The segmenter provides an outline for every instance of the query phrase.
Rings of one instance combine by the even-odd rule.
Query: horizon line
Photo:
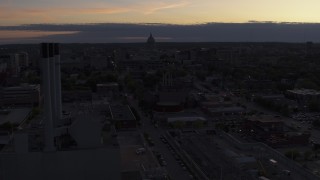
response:
[[[293,24],[293,25],[298,24],[320,24],[320,22],[307,22],[287,21],[264,21],[248,20],[250,21],[240,22],[223,22],[215,21],[209,22],[189,23],[170,23],[150,22],[104,22],[92,23],[88,22],[80,23],[35,23],[27,24],[7,25],[0,25],[0,27],[16,27],[23,26],[42,25],[100,25],[107,24],[112,25],[110,24],[119,25],[164,25],[183,26],[203,25],[218,24],[290,24],[288,25]]]

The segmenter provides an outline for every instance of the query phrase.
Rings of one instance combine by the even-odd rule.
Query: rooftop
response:
[[[97,84],[97,87],[107,87],[118,86],[118,83],[106,83],[102,84]]]
[[[31,111],[31,108],[19,108],[15,109],[8,109],[8,114],[0,114],[0,125],[4,123],[9,122],[15,124],[20,124],[28,115]]]
[[[320,91],[319,91],[312,89],[296,89],[292,90],[288,90],[288,92],[302,95],[320,95]]]
[[[167,121],[170,122],[181,121],[185,122],[200,121],[207,121],[207,119],[203,117],[197,116],[192,116],[190,117],[169,117]]]
[[[23,84],[19,86],[9,87],[2,88],[4,89],[2,90],[9,91],[24,90],[39,90],[40,86],[39,84]]]
[[[1,179],[9,179],[13,180],[24,179],[43,180],[41,179],[54,180],[58,179],[61,180],[67,180],[72,179],[81,180],[96,179],[94,180],[111,179],[121,179],[120,174],[120,153],[118,148],[113,147],[111,148],[105,148],[85,149],[73,151],[58,151],[49,153],[37,152],[32,152],[19,154],[15,153],[4,153],[0,154],[0,159],[2,163],[6,165],[0,173]]]
[[[269,115],[254,115],[256,116],[252,116],[248,117],[248,120],[251,121],[268,122],[283,122],[281,118],[281,117]]]
[[[135,117],[130,108],[128,105],[109,105],[111,114],[113,120],[135,120]]]
[[[216,108],[209,108],[208,110],[211,112],[241,112],[245,111],[245,109],[241,107],[235,106],[234,107],[230,107]]]

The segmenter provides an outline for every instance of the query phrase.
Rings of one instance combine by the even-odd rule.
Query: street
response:
[[[153,140],[154,144],[154,146],[150,148],[154,151],[161,153],[167,163],[166,168],[169,175],[171,179],[176,180],[185,180],[192,179],[189,172],[181,166],[174,156],[174,153],[169,150],[168,145],[164,143],[160,140],[160,136],[165,134],[166,130],[165,129],[161,129],[161,127],[157,128],[155,128],[148,117],[145,116],[141,111],[134,99],[128,98],[129,102],[131,106],[135,108],[138,112],[140,116],[141,120],[141,125],[140,129],[141,133],[148,133],[150,137]]]

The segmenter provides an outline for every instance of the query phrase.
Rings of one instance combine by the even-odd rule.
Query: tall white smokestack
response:
[[[44,93],[44,108],[45,120],[44,124],[45,146],[44,151],[55,151],[54,140],[54,132],[53,125],[51,101],[50,80],[50,70],[49,63],[50,65],[49,50],[49,44],[47,43],[43,43],[41,44],[42,58],[42,81]]]
[[[57,125],[61,125],[63,124],[62,119],[62,109],[61,84],[61,80],[60,63],[60,53],[59,44],[57,43],[54,44],[54,48],[55,66],[55,82],[56,80],[55,86],[56,104],[56,109],[57,121]]]
[[[56,127],[57,125],[57,120],[56,103],[56,90],[55,71],[55,64],[54,49],[54,45],[53,43],[49,43],[49,51],[50,73],[50,86],[51,102],[52,114],[53,126]]]

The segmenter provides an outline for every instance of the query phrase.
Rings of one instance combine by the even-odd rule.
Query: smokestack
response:
[[[50,66],[50,86],[51,102],[52,114],[53,126],[56,127],[57,125],[57,120],[56,98],[56,94],[55,87],[56,89],[55,72],[55,66],[54,49],[54,45],[53,43],[49,43],[49,56]]]
[[[59,45],[60,44],[56,43],[54,45],[54,49],[55,67],[55,86],[56,104],[56,109],[57,123],[55,124],[60,125],[62,125],[63,124],[62,119],[62,112],[61,87],[61,80],[60,63],[60,52]]]
[[[44,93],[44,109],[45,119],[44,126],[45,142],[45,146],[44,151],[50,152],[51,151],[55,151],[54,142],[54,131],[53,127],[52,110],[52,105],[51,100],[52,100],[51,96],[50,77],[50,58],[49,58],[51,53],[49,48],[50,44],[46,43],[42,43],[41,45],[42,59],[42,81]]]

